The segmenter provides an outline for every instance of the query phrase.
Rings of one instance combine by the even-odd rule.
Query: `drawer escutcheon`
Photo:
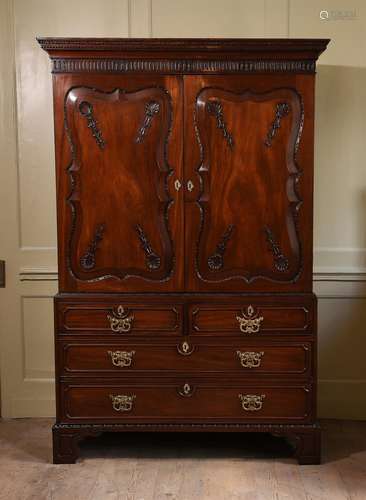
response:
[[[254,311],[253,305],[249,305],[246,310],[247,311],[242,310],[242,316],[236,316],[236,318],[239,323],[239,327],[241,332],[251,334],[259,332],[261,326],[261,322],[264,320],[263,316],[259,316],[259,313]]]
[[[239,358],[241,365],[245,368],[255,368],[260,367],[261,363],[261,359],[264,354],[264,352],[263,351],[259,352],[245,351],[246,352],[237,351],[237,354]]]
[[[184,356],[188,356],[192,354],[194,350],[194,346],[192,346],[187,342],[189,341],[183,341],[182,343],[177,346],[177,349],[180,354]]]
[[[239,398],[241,401],[241,403],[243,410],[248,411],[258,411],[262,409],[263,404],[263,400],[265,397],[265,395],[253,395],[245,394],[247,395],[239,394]]]
[[[132,410],[133,406],[133,401],[136,397],[136,395],[114,395],[110,394],[110,398],[112,401],[112,405],[114,410],[118,412],[128,412]]]
[[[193,393],[194,388],[188,383],[185,383],[183,386],[178,389],[179,396],[180,395],[184,397],[190,397]]]
[[[110,323],[110,327],[113,332],[120,333],[125,333],[130,331],[132,327],[132,324],[134,317],[132,314],[130,314],[128,309],[124,310],[123,306],[119,305],[116,311],[111,312],[114,315],[108,315],[107,318]]]
[[[117,367],[127,367],[131,366],[133,356],[135,355],[135,351],[108,351],[109,356],[110,354],[111,360],[113,365]]]

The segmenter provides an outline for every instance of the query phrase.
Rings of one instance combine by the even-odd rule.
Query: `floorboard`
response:
[[[323,421],[323,463],[319,466],[299,466],[291,456],[291,450],[283,440],[268,435],[222,434],[106,434],[94,439],[87,439],[81,446],[81,457],[76,465],[52,465],[51,460],[51,419],[17,419],[0,421],[0,500],[215,500],[366,500],[366,422],[334,421]]]

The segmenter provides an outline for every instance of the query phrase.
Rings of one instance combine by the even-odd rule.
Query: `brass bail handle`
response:
[[[116,311],[112,311],[112,315],[107,315],[108,322],[109,320],[111,330],[116,333],[126,333],[131,330],[134,318],[133,314],[130,313],[128,309],[125,310],[122,305],[119,305]]]

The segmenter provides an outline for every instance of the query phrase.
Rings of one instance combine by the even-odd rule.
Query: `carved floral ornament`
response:
[[[234,140],[232,135],[229,131],[226,124],[224,117],[223,107],[221,101],[217,100],[212,100],[207,103],[206,108],[208,113],[216,118],[217,128],[222,131],[222,134],[231,150],[234,148]]]
[[[79,105],[79,110],[81,115],[85,118],[87,122],[87,126],[91,131],[92,135],[100,149],[104,150],[105,146],[105,142],[102,136],[102,133],[98,126],[98,122],[96,120],[94,116],[94,112],[93,107],[91,103],[87,101],[82,101]]]
[[[84,255],[80,259],[80,266],[86,270],[91,270],[95,267],[96,261],[96,253],[98,248],[98,244],[102,241],[105,229],[105,224],[99,224],[96,228],[93,238],[88,247]]]
[[[217,271],[223,268],[224,264],[224,254],[226,250],[227,245],[232,236],[235,226],[232,224],[230,224],[225,231],[216,247],[215,252],[209,256],[208,260],[208,264],[209,268],[213,271]]]
[[[264,229],[268,245],[269,243],[269,248],[273,256],[274,264],[275,268],[280,272],[286,272],[289,268],[289,261],[287,257],[283,253],[279,245],[276,241],[272,231],[267,225]]]
[[[145,111],[145,115],[143,123],[140,128],[137,135],[135,142],[139,144],[143,142],[148,130],[151,126],[154,116],[158,114],[160,110],[160,104],[155,101],[151,101],[146,104]]]
[[[272,142],[277,132],[277,130],[281,128],[281,120],[289,114],[291,109],[290,105],[286,102],[277,103],[275,111],[275,117],[268,132],[266,137],[265,144],[268,148],[272,146]]]
[[[141,243],[141,247],[145,253],[146,259],[146,265],[149,270],[152,271],[158,270],[161,264],[161,259],[159,255],[155,252],[154,252],[148,239],[146,235],[141,226],[138,223],[135,227],[138,237]]]

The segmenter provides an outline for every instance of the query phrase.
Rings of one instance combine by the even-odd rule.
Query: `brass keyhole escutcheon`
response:
[[[193,392],[193,388],[189,383],[185,383],[182,387],[179,388],[178,393],[182,396],[187,397],[191,396]]]
[[[189,343],[187,340],[185,340],[177,346],[177,349],[180,354],[184,356],[187,356],[193,353],[194,349],[195,348],[191,345]]]

